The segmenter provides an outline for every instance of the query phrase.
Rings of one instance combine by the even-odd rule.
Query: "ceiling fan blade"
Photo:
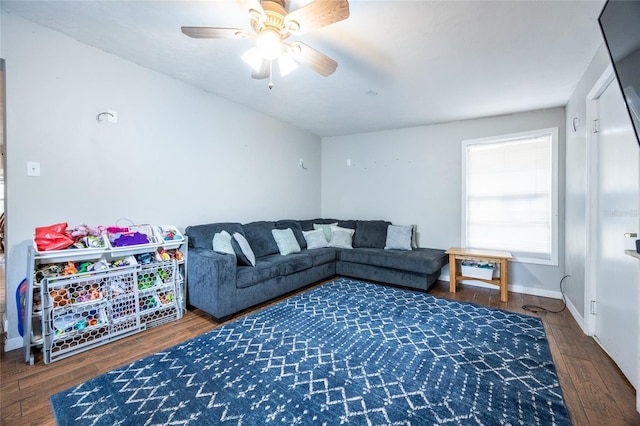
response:
[[[297,34],[303,34],[343,20],[349,17],[349,4],[347,0],[316,0],[288,14],[285,18],[285,27],[291,32]]]
[[[254,37],[254,35],[241,29],[233,28],[198,27],[183,26],[181,29],[184,34],[190,37],[194,38],[217,39],[245,39]]]
[[[290,48],[290,52],[295,61],[301,64],[308,66],[323,76],[330,76],[337,68],[337,62],[325,55],[303,43],[299,42],[293,42],[288,45]]]
[[[241,7],[250,13],[251,13],[252,9],[254,11],[264,18],[266,18],[266,15],[262,6],[259,0],[237,0]]]
[[[253,70],[251,77],[255,79],[264,79],[269,77],[270,71],[270,61],[266,59],[263,59],[259,70]]]

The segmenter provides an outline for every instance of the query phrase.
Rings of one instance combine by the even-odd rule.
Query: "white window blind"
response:
[[[557,263],[557,170],[555,166],[557,129],[546,129],[538,131],[463,142],[463,245],[469,247],[511,251],[518,260],[540,263]]]

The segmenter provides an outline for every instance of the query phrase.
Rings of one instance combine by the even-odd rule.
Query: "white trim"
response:
[[[585,321],[582,315],[571,301],[569,298],[565,298],[566,302],[567,308],[572,315],[574,319],[584,333],[587,334],[586,330]]]
[[[596,103],[598,99],[615,78],[612,65],[609,64],[586,96],[586,116],[587,120],[586,133],[586,157],[587,177],[585,230],[586,246],[585,281],[583,329],[588,336],[594,336],[596,326],[595,317],[590,312],[591,300],[596,300],[596,274],[597,252],[595,248],[597,244],[597,215],[598,201],[597,193],[598,171],[598,151],[597,138],[592,131],[591,124],[598,115]]]
[[[509,285],[508,287],[509,291],[516,293],[526,294],[557,299],[562,299],[562,293],[559,291],[555,291],[536,289],[519,285]],[[586,336],[588,334],[586,330],[585,320],[579,311],[571,301],[570,299],[565,297],[566,306],[576,322]],[[486,288],[497,288],[495,286],[478,281],[465,281],[460,282],[470,285]],[[449,281],[449,275],[442,275],[437,279],[447,282]]]
[[[4,347],[4,351],[7,352],[17,349],[22,348],[23,346],[23,338],[21,337],[17,337],[15,338],[7,339],[5,342]]]
[[[466,220],[467,214],[466,191],[466,148],[470,145],[496,143],[505,142],[517,139],[535,137],[538,135],[544,135],[551,134],[551,167],[552,177],[551,200],[551,210],[550,214],[551,224],[551,248],[550,259],[545,259],[522,257],[513,257],[512,262],[559,266],[559,176],[558,167],[559,159],[558,148],[559,144],[558,137],[558,127],[555,127],[508,134],[475,139],[463,140],[461,144],[461,181],[462,185],[461,192],[461,247],[467,247],[467,243],[466,239],[467,231]]]
[[[521,294],[525,294],[544,297],[562,300],[562,293],[559,291],[539,289],[517,284],[508,284],[508,291]],[[489,288],[499,290],[497,286],[480,281],[470,280],[463,280],[458,282],[460,283],[485,288]],[[449,282],[450,278],[448,274],[446,275],[443,274],[437,279],[441,281]]]

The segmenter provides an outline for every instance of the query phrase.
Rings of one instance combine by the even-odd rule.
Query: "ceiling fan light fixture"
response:
[[[294,34],[299,32],[300,30],[300,25],[298,22],[294,21],[288,21],[287,24],[287,31]]]
[[[280,71],[281,76],[284,76],[288,74],[297,69],[298,65],[297,63],[289,53],[283,52],[278,59],[278,64]]]
[[[281,35],[275,30],[269,28],[264,30],[258,35],[256,44],[258,51],[264,59],[273,60],[279,57],[282,52],[283,48]]]
[[[242,60],[250,66],[256,72],[260,71],[263,59],[260,53],[256,47],[254,47],[249,50],[242,56]]]
[[[242,59],[254,69],[250,77],[257,79],[271,78],[273,62],[277,60],[282,76],[296,69],[298,64],[306,66],[321,75],[326,77],[334,73],[338,65],[336,61],[302,42],[296,41],[289,43],[284,42],[292,35],[301,35],[347,19],[350,15],[348,0],[312,0],[303,6],[291,11],[284,5],[291,0],[235,0],[249,14],[249,23],[253,31],[249,32],[239,28],[182,26],[181,31],[187,36],[198,39],[255,39],[256,43],[254,48],[242,55]]]

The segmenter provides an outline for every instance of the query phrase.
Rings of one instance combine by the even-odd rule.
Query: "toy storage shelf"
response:
[[[39,253],[31,246],[28,253],[28,285],[23,310],[25,362],[34,364],[34,351],[42,351],[44,364],[47,364],[159,325],[180,319],[184,311],[184,284],[186,276],[187,240],[185,236],[177,246],[175,241],[159,244],[154,247],[131,247],[126,250],[97,249],[75,253],[73,249],[66,252]],[[111,266],[105,269],[66,275],[45,275],[49,265],[72,262],[95,262],[101,259]],[[163,248],[169,250],[180,250],[183,259],[162,259],[155,253]],[[141,254],[146,263],[130,261]],[[123,262],[114,267],[112,262],[127,259],[129,263]]]

